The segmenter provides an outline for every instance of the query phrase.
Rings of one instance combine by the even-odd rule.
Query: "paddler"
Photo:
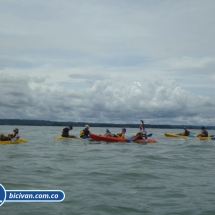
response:
[[[87,138],[89,138],[90,131],[89,130],[89,125],[85,125],[85,128],[84,129],[80,131],[80,137],[84,139]]]
[[[62,136],[63,137],[74,138],[78,138],[78,137],[73,135],[69,135],[69,131],[73,129],[73,125],[72,127],[71,125],[63,129],[61,137]]]
[[[104,136],[108,136],[115,137],[125,138],[126,128],[122,128],[120,133],[119,131],[117,134],[112,134],[107,128],[106,130],[106,134],[105,132]]]
[[[145,128],[144,121],[143,120],[139,120],[143,123],[139,125],[140,132],[139,130],[139,133],[138,131],[136,135],[132,137],[132,141],[136,140],[137,139],[147,139],[147,133]]]
[[[0,139],[1,141],[14,140],[18,140],[20,138],[19,134],[19,130],[20,129],[16,128],[12,131],[14,132],[10,134],[7,135],[9,136],[7,136],[3,134],[0,135]]]
[[[184,132],[183,132],[177,135],[185,136],[189,136],[192,132],[189,131],[189,129],[188,131],[186,127],[184,127]],[[193,134],[194,134],[194,133],[193,132]]]
[[[199,137],[208,137],[208,133],[205,128],[204,125],[201,129],[201,133],[198,135],[196,136]]]

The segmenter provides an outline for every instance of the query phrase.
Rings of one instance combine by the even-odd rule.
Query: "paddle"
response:
[[[196,136],[192,135],[188,135],[189,138],[194,138]]]
[[[128,142],[132,140],[132,137],[128,137],[130,138],[126,138],[127,143]]]

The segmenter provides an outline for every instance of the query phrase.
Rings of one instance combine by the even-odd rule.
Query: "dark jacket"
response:
[[[86,127],[84,130],[83,128],[84,135],[82,136],[87,136],[91,133],[90,132]]]
[[[68,129],[67,127],[63,129],[62,133],[62,137],[69,137],[69,127]]]

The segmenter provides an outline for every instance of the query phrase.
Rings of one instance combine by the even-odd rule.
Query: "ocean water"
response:
[[[179,139],[164,137],[163,132],[178,133],[183,131],[179,129],[147,129],[148,133],[153,133],[153,137],[158,143],[143,144],[131,143],[109,143],[85,140],[54,140],[54,136],[59,136],[63,127],[15,126],[20,129],[20,135],[29,141],[25,143],[0,145],[0,183],[8,190],[63,190],[65,194],[65,201],[53,203],[46,202],[42,203],[13,203],[5,202],[0,208],[0,214],[34,215],[43,214],[56,214],[65,215],[70,214],[85,215],[132,214],[169,215],[215,215],[215,141],[203,141],[196,139]],[[14,126],[0,126],[0,133],[9,133],[13,130]],[[106,128],[89,128],[94,133],[104,133]],[[138,129],[127,128],[127,137],[136,133]],[[82,128],[74,128],[71,134],[78,134]],[[112,133],[119,132],[120,128],[111,128]],[[215,135],[215,131],[209,130],[209,134]],[[199,130],[191,130],[198,134]]]

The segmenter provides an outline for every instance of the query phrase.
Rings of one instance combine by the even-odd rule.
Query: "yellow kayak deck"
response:
[[[190,136],[184,136],[177,134],[175,134],[164,132],[164,135],[167,137],[184,138],[194,138],[202,140],[211,140],[212,137],[204,137]]]
[[[19,140],[11,140],[1,141],[0,139],[0,144],[15,144],[25,142],[27,142],[27,140],[22,138],[17,139]]]
[[[67,137],[57,136],[53,139],[57,140],[68,139],[72,140],[83,139],[81,138],[75,138]]]

